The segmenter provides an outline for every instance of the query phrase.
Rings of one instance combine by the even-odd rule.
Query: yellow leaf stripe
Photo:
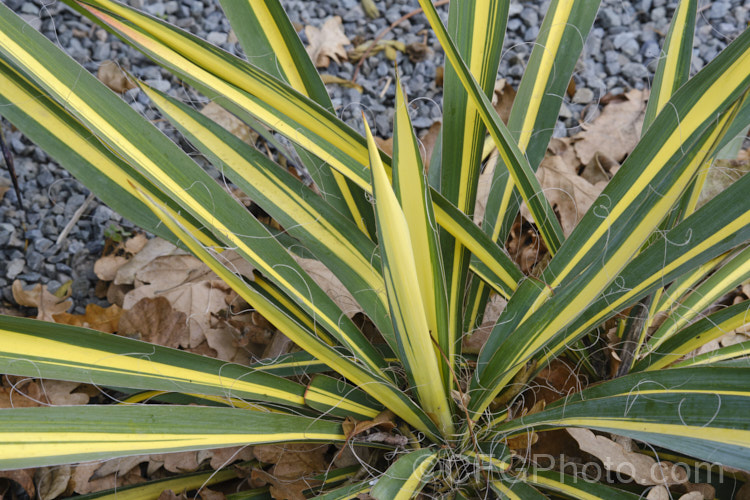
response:
[[[89,125],[102,136],[107,138],[118,150],[127,154],[133,163],[138,165],[161,184],[162,188],[176,197],[184,206],[189,207],[193,215],[207,224],[213,232],[219,234],[242,254],[282,287],[295,292],[295,288],[275,267],[265,265],[265,260],[258,254],[242,238],[216,218],[209,207],[205,206],[193,197],[135,144],[121,132],[120,128],[97,110],[90,106],[85,96],[79,95],[59,80],[51,69],[47,67],[3,32],[0,35],[0,43],[16,60],[24,62],[27,69],[52,89],[54,93],[87,120]],[[340,333],[339,338],[346,343],[347,336],[339,325],[337,319],[329,317],[305,294],[296,293],[300,301],[319,319],[324,323],[329,331]],[[370,358],[356,343],[348,342],[348,347],[361,359],[368,363],[371,369],[382,374],[376,361]]]
[[[47,364],[78,369],[89,366],[98,370],[106,371],[116,374],[128,375],[133,374],[146,379],[150,378],[161,381],[166,379],[173,383],[175,392],[187,392],[180,387],[182,383],[201,384],[210,387],[218,388],[229,397],[240,391],[252,394],[258,394],[286,401],[292,404],[304,405],[304,397],[264,385],[173,365],[152,361],[144,357],[127,356],[103,351],[5,329],[0,331],[3,339],[0,356],[14,360],[29,359],[29,345],[34,346],[33,354]]]
[[[427,414],[432,416],[444,434],[451,433],[453,429],[450,407],[445,394],[426,316],[417,274],[415,258],[412,248],[412,239],[407,222],[382,165],[374,139],[366,123],[367,140],[369,145],[378,232],[382,251],[385,282],[395,331],[404,363],[410,376],[416,385],[415,390]]]
[[[438,439],[433,427],[427,424],[405,396],[384,377],[380,377],[366,370],[355,361],[343,356],[317,337],[311,335],[293,319],[282,313],[261,295],[248,286],[219,262],[208,250],[202,246],[163,211],[162,205],[144,193],[139,192],[143,199],[154,211],[170,230],[181,239],[186,246],[228,284],[245,300],[299,346],[356,385],[428,437],[434,440]]]
[[[291,430],[283,433],[257,434],[251,433],[201,434],[162,433],[150,434],[143,434],[139,432],[104,433],[86,432],[0,432],[0,442],[4,443],[0,451],[0,460],[9,457],[22,457],[30,459],[56,456],[60,457],[71,456],[81,453],[92,454],[101,453],[111,456],[116,453],[129,454],[223,447],[284,441],[318,441],[322,442],[343,441],[346,437],[341,433],[319,433]]]

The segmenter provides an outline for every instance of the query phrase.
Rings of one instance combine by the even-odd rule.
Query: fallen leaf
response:
[[[606,186],[606,182],[601,182],[594,185],[578,175],[574,167],[565,163],[560,156],[546,156],[537,170],[537,176],[546,197],[559,217],[563,232],[566,237],[570,234],[586,212]],[[522,213],[527,220],[532,221],[530,213],[524,204],[522,208]]]
[[[0,471],[0,480],[6,479],[16,482],[21,486],[28,496],[28,498],[36,498],[36,488],[34,482],[33,476],[36,470],[36,469],[31,468],[29,469],[21,469],[5,471]],[[0,494],[1,496],[3,487],[0,481]]]
[[[442,122],[438,121],[433,123],[427,131],[420,138],[420,152],[422,159],[425,172],[428,172],[433,151],[440,134],[440,131],[442,126]]]
[[[308,273],[311,277],[323,290],[341,309],[349,318],[362,311],[362,308],[340,281],[326,266],[319,261],[314,259],[307,259],[293,255],[293,256],[302,269]]]
[[[422,42],[413,42],[405,46],[405,51],[409,58],[411,62],[415,63],[423,61],[429,57],[431,50],[427,44]]]
[[[134,273],[136,278],[142,282],[157,285],[161,290],[166,290],[196,279],[200,275],[205,276],[208,269],[201,260],[191,255],[166,255],[153,258]]]
[[[603,108],[601,114],[591,123],[585,123],[580,126],[585,129],[571,138],[576,152],[582,164],[588,164],[597,152],[601,152],[615,161],[620,162],[630,153],[639,141],[649,93],[645,90],[639,90],[633,89],[625,94],[621,100],[611,102]]]
[[[686,470],[668,461],[657,462],[654,458],[638,452],[632,451],[604,436],[596,435],[590,430],[582,428],[567,428],[566,430],[578,443],[581,450],[589,453],[600,459],[607,470],[630,477],[639,485],[661,485],[668,486],[685,483],[689,480]]]
[[[373,420],[359,421],[351,417],[347,417],[342,425],[343,430],[346,437],[347,441],[362,433],[375,427],[379,427],[385,431],[390,431],[396,427],[395,422],[395,414],[389,410],[385,410],[377,415]]]
[[[215,122],[247,144],[254,146],[259,136],[257,132],[253,131],[249,126],[226,109],[215,102],[211,100],[201,111],[201,113]]]
[[[646,495],[646,500],[670,500],[670,496],[669,491],[665,486],[659,485],[650,489],[647,496]]]
[[[107,333],[116,333],[122,312],[121,308],[114,304],[106,308],[93,304],[87,304],[85,314],[81,315],[66,313],[53,314],[53,318],[56,323],[90,328]]]
[[[113,278],[105,281],[114,281],[116,285],[133,284],[137,273],[146,266],[159,257],[178,254],[187,254],[185,252],[169,242],[160,238],[153,238],[143,245],[137,251],[129,252],[132,256],[128,258],[125,264],[121,265],[115,270],[115,274]],[[137,248],[137,246],[126,242],[124,248]]]
[[[346,79],[336,76],[328,74],[321,74],[320,77],[324,84],[336,84],[345,87],[349,88],[353,88],[357,90],[361,93],[365,92],[362,86],[350,80]]]
[[[507,302],[503,297],[493,292],[488,301],[486,306],[481,325],[475,329],[471,331],[463,338],[462,351],[471,354],[478,354],[488,339],[490,334]]]
[[[90,396],[83,392],[75,392],[82,384],[78,382],[74,382],[53,380],[40,380],[37,382],[41,385],[41,389],[48,403],[54,406],[85,405],[89,402]]]
[[[340,16],[335,16],[327,19],[319,29],[312,26],[306,26],[305,30],[309,43],[307,51],[317,68],[328,68],[331,58],[338,63],[347,59],[347,52],[344,47],[351,44],[350,40],[345,36],[342,24],[342,20]]]
[[[97,78],[112,90],[118,93],[124,93],[125,91],[138,87],[135,83],[128,78],[128,77],[118,64],[111,60],[107,60],[102,62],[97,72]]]
[[[12,285],[12,295],[17,304],[29,307],[33,307],[38,308],[37,319],[50,322],[53,322],[53,315],[66,312],[73,304],[72,300],[66,300],[71,294],[71,290],[68,290],[64,297],[60,298],[49,292],[46,285],[36,284],[29,290],[24,289],[21,280],[15,280]]]
[[[63,465],[54,467],[42,467],[38,469],[35,475],[35,479],[37,486],[37,492],[40,500],[52,500],[64,493],[71,478],[71,465]]]
[[[130,309],[123,311],[119,321],[118,330],[120,335],[169,347],[189,347],[189,334],[186,315],[182,312],[174,311],[169,301],[164,297],[142,298]]]
[[[264,463],[274,464],[268,473],[259,469],[253,469],[252,477],[262,479],[271,484],[271,493],[274,499],[285,499],[296,500],[302,498],[303,491],[318,483],[309,479],[309,476],[326,470],[328,464],[325,458],[329,445],[298,443],[300,444],[263,445],[254,447],[253,451],[256,459]]]
[[[121,255],[105,255],[97,260],[94,264],[94,272],[99,279],[103,281],[113,281],[115,278],[119,269],[128,263],[129,258]]]
[[[393,138],[391,137],[387,139],[383,139],[379,137],[373,137],[378,147],[384,152],[390,156],[392,156],[393,152]]]
[[[397,40],[379,40],[373,47],[373,41],[368,41],[358,45],[347,53],[347,56],[350,61],[355,62],[359,61],[364,56],[370,57],[384,50],[386,57],[390,60],[395,60],[396,52],[403,52],[407,51],[407,47],[404,43]]]
[[[512,106],[516,95],[515,89],[503,78],[496,81],[492,98],[492,104],[503,122],[503,123],[507,124]]]
[[[364,11],[367,16],[373,19],[379,18],[380,14],[379,10],[375,4],[374,0],[361,0],[361,4]]]
[[[79,464],[73,468],[68,490],[81,494],[86,494],[141,483],[147,480],[140,475],[140,470],[132,467],[122,472],[116,471],[106,475],[97,473],[102,465],[100,461]]]

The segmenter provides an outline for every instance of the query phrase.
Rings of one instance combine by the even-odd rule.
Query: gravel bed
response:
[[[4,303],[13,304],[11,285],[16,278],[28,284],[45,283],[52,292],[71,279],[75,311],[80,314],[87,303],[102,303],[94,295],[93,263],[101,253],[107,233],[117,232],[126,234],[135,230],[134,225],[95,199],[89,199],[89,191],[31,142],[4,122],[5,136],[11,148],[26,210],[18,210],[12,188],[0,202],[0,292]],[[580,131],[580,114],[606,94],[649,87],[656,66],[655,61],[677,4],[676,0],[604,0],[574,77],[578,88],[572,99],[566,98],[554,134],[559,137]],[[104,60],[114,60],[151,85],[201,106],[207,100],[187,90],[166,71],[152,64],[140,54],[54,0],[2,0],[10,7],[93,73]],[[421,13],[399,24],[383,39],[425,43],[429,48],[428,58],[414,63],[405,54],[398,54],[398,67],[409,98],[415,102],[414,124],[420,133],[441,118],[441,89],[435,85],[436,68],[443,65],[443,54]],[[360,111],[365,111],[379,136],[391,136],[395,90],[393,64],[380,52],[363,62],[357,81],[365,91],[330,84],[328,88],[340,117],[362,131]],[[376,0],[381,16],[373,20],[364,14],[359,0],[281,0],[294,23],[319,27],[329,16],[340,15],[347,35],[352,40],[370,41],[386,27],[417,8],[417,0]],[[230,28],[216,0],[128,0],[130,4],[161,17],[236,54],[243,53],[230,35]],[[692,66],[695,74],[747,26],[750,10],[750,0],[715,0],[701,3]],[[549,0],[512,2],[499,75],[517,88]],[[158,116],[144,95],[135,89],[124,94],[131,106],[152,120]],[[323,72],[350,80],[355,69],[352,62],[333,63]],[[82,215],[58,244],[61,232],[88,200]],[[159,123],[168,135],[175,136],[168,124]],[[8,172],[0,169],[0,177],[9,178]],[[441,9],[447,18],[447,6]]]

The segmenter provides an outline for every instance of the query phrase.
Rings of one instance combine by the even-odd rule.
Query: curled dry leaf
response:
[[[19,484],[30,498],[36,498],[36,489],[33,477],[36,469],[16,469],[18,470],[0,471],[0,492],[2,492],[5,487],[3,484],[3,479],[13,481]]]
[[[537,175],[545,195],[560,219],[564,235],[568,236],[605,187],[607,182],[600,182],[594,185],[578,175],[574,167],[564,162],[561,156],[547,156],[541,163],[537,171]],[[533,220],[524,203],[522,213],[527,220]]]
[[[225,129],[251,146],[255,144],[259,136],[258,133],[253,130],[241,120],[224,108],[212,100],[200,111],[203,115],[211,119]]]
[[[87,304],[85,314],[81,315],[66,313],[53,314],[53,318],[56,323],[90,328],[107,333],[113,333],[117,331],[122,309],[118,306],[114,304],[106,308],[93,304]]]
[[[72,473],[68,487],[68,492],[73,493],[84,494],[136,484],[146,481],[141,475],[139,469],[136,469],[132,466],[128,468],[124,467],[120,470],[115,470],[106,475],[102,473],[97,473],[102,466],[101,462],[97,461],[80,464],[74,467]],[[131,465],[126,459],[125,464]],[[119,460],[115,460],[111,462],[116,462]]]
[[[115,92],[122,93],[130,89],[136,88],[137,86],[133,81],[132,82],[118,64],[110,60],[105,60],[100,66],[97,72],[97,78],[108,87]]]
[[[126,262],[116,269],[114,278],[106,281],[112,281],[117,285],[133,284],[137,273],[156,259],[161,256],[186,254],[185,252],[169,242],[160,238],[154,238],[148,241],[139,248],[135,245],[130,243],[136,238],[132,238],[125,243],[125,247],[126,251],[129,256]],[[135,250],[130,252],[129,248]]]
[[[665,461],[657,462],[654,458],[628,449],[621,444],[615,442],[605,436],[595,435],[592,431],[582,428],[567,428],[567,432],[578,442],[580,449],[597,457],[607,470],[626,475],[632,478],[637,484],[646,486],[651,485],[661,485],[668,486],[687,483],[688,477],[686,470],[670,462]]]
[[[305,31],[310,45],[307,47],[307,51],[317,68],[325,68],[329,66],[331,58],[338,63],[347,59],[347,52],[344,47],[351,44],[351,43],[344,33],[342,25],[342,20],[340,16],[335,16],[327,19],[319,29],[312,26],[306,26]]]
[[[168,300],[164,297],[157,297],[153,298],[144,298],[139,301],[131,308],[122,313],[119,323],[118,330],[121,335],[169,347],[189,347],[189,334],[186,315],[182,312],[175,311]]]
[[[462,352],[473,354],[478,354],[488,339],[490,334],[496,323],[507,302],[503,297],[493,292],[489,299],[486,307],[481,325],[472,331],[463,338],[463,343]]]
[[[634,89],[623,95],[621,99],[609,103],[592,123],[581,125],[584,130],[575,135],[572,139],[575,151],[583,165],[588,164],[597,152],[603,153],[615,161],[620,162],[630,153],[639,141],[649,93],[645,90],[638,90]]]
[[[23,284],[20,280],[15,280],[12,285],[12,292],[14,300],[20,305],[30,307],[34,307],[38,309],[37,319],[52,322],[54,321],[53,315],[66,312],[73,304],[72,300],[66,300],[72,294],[69,288],[63,297],[59,297],[55,295],[48,290],[46,285],[38,284],[34,285],[30,290],[24,289]]]
[[[295,500],[305,498],[302,494],[303,491],[318,483],[311,481],[309,477],[327,469],[328,463],[325,457],[329,446],[321,444],[294,443],[296,444],[266,445],[256,446],[253,450],[256,459],[264,463],[274,464],[270,471],[266,472],[259,469],[254,469],[251,476],[255,479],[260,479],[271,484],[271,495],[276,499],[286,499]]]
[[[35,475],[35,479],[37,486],[37,492],[40,500],[53,500],[65,492],[71,477],[71,465],[63,465],[54,467],[42,467],[38,469]]]
[[[302,269],[306,271],[323,290],[341,309],[350,318],[362,311],[361,307],[350,293],[333,273],[323,264],[319,261],[314,259],[308,259],[296,256],[293,256]]]

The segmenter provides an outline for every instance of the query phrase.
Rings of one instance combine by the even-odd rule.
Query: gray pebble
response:
[[[639,63],[627,63],[622,68],[622,73],[629,78],[634,79],[643,79],[649,77],[650,73],[644,65]]]
[[[10,280],[14,280],[23,270],[26,263],[24,259],[20,258],[11,260],[7,265],[6,272],[6,277]]]
[[[585,87],[581,87],[577,89],[577,90],[573,98],[573,102],[577,104],[588,104],[594,100],[594,92],[590,89]]]

